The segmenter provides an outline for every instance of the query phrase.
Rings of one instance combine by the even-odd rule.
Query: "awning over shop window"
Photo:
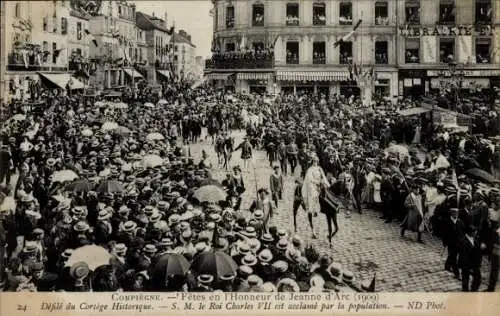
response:
[[[69,82],[70,86],[70,89],[73,90],[79,89],[83,89],[86,87],[85,86],[82,82],[77,79],[73,77],[68,73],[39,73],[39,75],[56,85],[60,88],[65,89]]]
[[[210,80],[227,80],[230,75],[231,77],[232,73],[211,73],[206,75],[206,78]]]
[[[277,76],[277,80],[288,81],[345,81],[349,80],[349,73],[346,71],[278,71]]]
[[[168,70],[158,70],[157,72],[167,79],[170,79],[171,77],[171,72]]]
[[[411,108],[400,110],[398,112],[399,115],[404,116],[408,116],[419,115],[423,113],[427,113],[427,112],[431,111],[431,109],[419,107],[414,107],[416,108]]]
[[[124,69],[125,73],[129,76],[135,79],[136,78],[143,78],[143,77],[137,70],[133,69]]]
[[[237,79],[242,80],[268,80],[271,78],[272,74],[273,73],[238,73],[237,75]]]

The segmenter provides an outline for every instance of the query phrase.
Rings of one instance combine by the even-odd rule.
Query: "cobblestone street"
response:
[[[311,243],[321,252],[332,253],[334,259],[342,264],[344,268],[352,271],[359,280],[371,278],[375,272],[377,277],[376,290],[381,291],[405,292],[428,291],[461,291],[461,282],[453,277],[452,273],[444,270],[444,262],[446,253],[440,241],[427,234],[423,237],[425,244],[416,243],[416,235],[409,232],[401,239],[398,223],[385,224],[379,217],[379,213],[369,210],[364,211],[363,214],[353,213],[348,217],[344,214],[338,214],[339,232],[335,235],[330,249],[327,238],[327,227],[324,215],[320,213],[316,221],[319,231],[319,239],[312,239],[306,213],[300,208],[297,222],[299,227],[297,232],[306,243]],[[269,187],[269,177],[272,171],[264,151],[254,151],[253,162],[255,169],[255,177],[253,166],[244,171],[244,176],[246,191],[243,196],[242,211],[246,213],[256,193],[256,188]],[[294,178],[286,175],[285,180],[283,199],[280,203],[277,213],[270,223],[286,230],[293,235],[293,223],[292,208],[294,185]],[[211,162],[214,167],[214,177],[222,181],[227,171],[217,168],[217,158],[209,139],[200,143],[191,145],[191,153],[198,162],[200,158],[202,148],[209,154]],[[483,263],[483,280],[480,290],[484,289],[487,284],[488,270],[488,263],[484,258]],[[243,165],[239,151],[233,154],[231,165]],[[234,131],[233,135],[236,145],[240,143],[244,135],[243,131]]]

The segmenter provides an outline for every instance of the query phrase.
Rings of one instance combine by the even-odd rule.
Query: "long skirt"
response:
[[[409,209],[407,215],[401,225],[403,227],[408,230],[415,232],[422,232],[423,230],[423,219],[421,215],[417,210],[411,209]]]

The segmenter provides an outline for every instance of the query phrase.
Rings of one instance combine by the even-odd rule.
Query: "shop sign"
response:
[[[465,77],[483,77],[500,76],[500,70],[464,70],[463,72]],[[432,77],[436,77],[440,76],[441,71],[435,70],[428,70],[426,75]],[[451,75],[450,71],[444,71],[444,76],[446,77],[450,77]]]
[[[490,36],[494,35],[494,25],[460,25],[456,26],[440,25],[426,27],[422,26],[413,26],[407,25],[403,27],[400,27],[399,32],[400,36],[407,37],[434,36],[473,36],[471,35],[480,36]]]

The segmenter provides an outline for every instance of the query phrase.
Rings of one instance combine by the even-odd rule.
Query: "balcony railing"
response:
[[[264,26],[264,20],[262,19],[255,19],[252,21],[252,25],[255,26],[259,27],[260,26]]]
[[[420,63],[420,60],[418,55],[412,55],[414,54],[408,55],[408,53],[405,57],[405,63]]]
[[[352,25],[353,23],[353,22],[352,18],[343,16],[340,16],[339,19],[339,24],[342,25]]]
[[[314,16],[313,19],[313,25],[326,25],[326,17],[324,15],[320,15],[318,16]]]
[[[352,63],[352,56],[340,56],[339,59],[339,63],[342,64],[348,64]]]
[[[299,24],[299,17],[295,16],[288,16],[286,19],[286,25],[291,26],[298,26]]]
[[[218,54],[214,55],[211,59],[205,61],[205,68],[208,69],[269,69],[274,67],[274,57],[272,53],[268,53],[260,55],[254,55],[250,53],[227,53],[225,54]]]
[[[375,64],[388,64],[388,58],[387,54],[376,54],[375,57]]]
[[[326,58],[324,57],[313,57],[313,64],[326,64]]]
[[[389,25],[389,18],[387,17],[382,17],[380,16],[375,18],[375,24],[378,25]]]
[[[28,58],[28,62],[29,63],[25,64],[22,55],[14,53],[8,55],[7,71],[67,71],[68,67],[55,66],[40,64],[38,59],[33,57]]]

